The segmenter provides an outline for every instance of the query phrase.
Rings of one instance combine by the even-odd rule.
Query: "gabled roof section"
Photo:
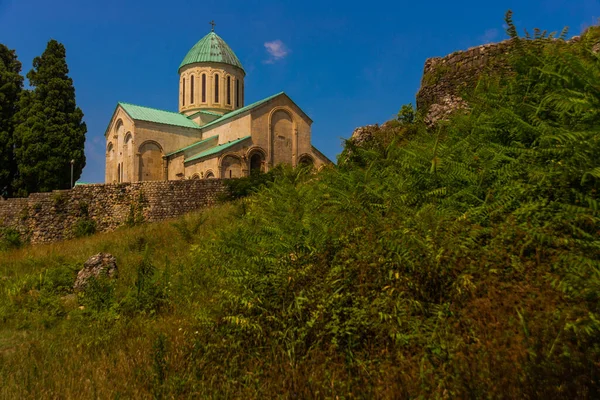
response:
[[[251,136],[249,135],[236,140],[213,147],[206,150],[188,159],[184,160],[184,163],[187,163],[193,161],[212,155],[219,153],[233,146],[251,138]]]
[[[217,119],[202,126],[201,128],[204,129],[211,126],[216,125],[224,121],[257,107],[285,93],[281,92],[263,99],[251,104],[228,113]]]
[[[211,141],[217,141],[218,143],[218,135],[215,135],[199,141],[190,145],[187,146],[179,149],[173,152],[166,154],[166,157],[168,157],[181,152],[192,149],[193,148],[207,143]]]
[[[199,114],[203,114],[220,117],[224,114],[221,114],[205,110],[200,110],[186,117],[188,118],[192,118]]]
[[[154,108],[140,106],[122,102],[118,103],[123,109],[132,119],[169,125],[189,128],[200,129],[200,128],[197,124],[180,113],[156,109]]]

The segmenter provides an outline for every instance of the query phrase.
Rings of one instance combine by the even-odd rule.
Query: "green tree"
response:
[[[23,87],[23,78],[20,74],[21,68],[21,63],[19,62],[15,51],[9,49],[4,45],[0,43],[0,195],[4,196],[11,193],[11,183],[16,172],[16,166],[14,158],[13,143],[13,137],[15,126],[15,115],[17,111],[18,99]]]
[[[410,103],[402,106],[397,116],[397,120],[404,124],[410,124],[415,122],[416,115],[416,111],[413,107],[412,103]]]
[[[14,185],[20,196],[33,192],[42,192],[57,189],[65,189],[70,187],[70,161],[74,159],[74,180],[79,178],[85,165],[84,145],[87,128],[83,120],[83,114],[80,108],[76,106],[73,82],[68,75],[65,46],[55,40],[50,40],[44,53],[33,60],[33,68],[27,75],[33,90],[22,94],[19,105],[20,109],[17,115],[18,126],[15,130],[15,154],[18,170],[18,175]]]

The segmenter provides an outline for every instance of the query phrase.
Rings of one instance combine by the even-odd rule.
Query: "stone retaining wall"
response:
[[[188,212],[213,205],[220,194],[226,190],[222,180],[212,179],[210,180],[192,180],[80,185],[71,190],[55,191],[48,193],[35,193],[26,198],[17,198],[5,200],[0,199],[0,227],[14,228],[33,243],[51,242],[70,238],[74,236],[74,228],[82,220],[93,220],[97,231],[110,231],[121,225],[128,223],[145,221],[150,222],[173,218]]]

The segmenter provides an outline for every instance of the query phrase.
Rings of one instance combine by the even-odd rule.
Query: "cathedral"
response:
[[[232,49],[215,33],[213,24],[213,30],[194,45],[179,65],[179,113],[120,102],[116,107],[106,132],[106,160],[105,179],[107,183],[166,180],[225,178],[245,177],[255,170],[265,172],[282,162],[295,167],[301,164],[309,164],[316,168],[332,162],[311,144],[311,119],[283,91],[246,106],[244,83],[245,71]]]

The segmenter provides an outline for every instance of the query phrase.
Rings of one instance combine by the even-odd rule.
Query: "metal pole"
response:
[[[72,190],[73,186],[73,169],[75,160],[72,159],[70,162],[71,164],[71,185],[70,187]]]

